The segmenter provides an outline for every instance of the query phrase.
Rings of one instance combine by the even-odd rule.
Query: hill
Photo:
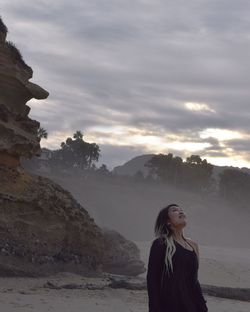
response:
[[[133,176],[139,171],[143,172],[144,177],[148,175],[149,170],[148,169],[145,165],[155,154],[147,154],[143,155],[137,156],[126,162],[122,165],[115,167],[114,166],[113,172],[114,174],[124,176]],[[242,168],[230,166],[221,166],[213,165],[213,177],[217,179],[219,175],[223,170],[228,169],[234,169],[246,172],[246,173],[250,174],[250,169],[245,167]]]

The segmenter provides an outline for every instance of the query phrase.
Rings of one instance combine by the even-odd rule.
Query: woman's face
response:
[[[186,221],[186,215],[181,207],[177,206],[171,206],[168,211],[169,220],[167,221],[169,225],[170,222],[171,224],[171,226],[174,227],[183,227],[185,226],[187,222]]]

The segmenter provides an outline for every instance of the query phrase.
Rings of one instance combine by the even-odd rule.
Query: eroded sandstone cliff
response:
[[[39,153],[40,149],[39,141],[37,137],[37,131],[39,127],[39,122],[32,120],[28,117],[30,107],[25,104],[32,98],[39,99],[44,99],[48,97],[48,92],[39,86],[29,81],[32,77],[33,73],[32,69],[25,63],[19,51],[14,44],[6,40],[7,28],[1,20],[0,31],[0,164],[4,164],[13,167],[17,167],[20,163],[20,157],[22,156],[30,158]]]
[[[40,123],[27,117],[31,108],[26,103],[31,99],[46,99],[49,93],[37,85],[29,81],[32,77],[33,71],[24,61],[20,53],[13,43],[6,41],[7,28],[0,18],[0,234],[0,275],[35,275],[48,274],[60,271],[68,271],[89,274],[105,272],[132,275],[136,275],[145,271],[144,264],[140,259],[138,247],[133,243],[128,241],[118,233],[106,231],[98,227],[87,211],[73,198],[71,194],[55,183],[46,178],[31,174],[20,167],[20,157],[30,158],[40,153],[40,146],[37,134]]]

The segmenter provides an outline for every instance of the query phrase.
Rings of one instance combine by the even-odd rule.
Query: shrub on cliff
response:
[[[33,73],[33,71],[31,67],[27,65],[23,59],[22,55],[18,48],[16,47],[14,43],[10,41],[6,41],[6,47],[10,52],[13,58],[18,61],[27,69],[31,72],[32,75]]]
[[[7,34],[8,30],[8,29],[4,23],[3,22],[1,16],[0,17],[0,32],[2,32],[6,34]]]

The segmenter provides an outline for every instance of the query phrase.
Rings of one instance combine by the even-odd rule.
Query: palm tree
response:
[[[73,135],[73,138],[77,140],[82,140],[83,139],[83,135],[81,131],[77,130]]]
[[[48,134],[46,130],[44,128],[40,127],[39,128],[37,134],[37,136],[39,140],[39,141],[43,138],[47,139],[48,138]]]

